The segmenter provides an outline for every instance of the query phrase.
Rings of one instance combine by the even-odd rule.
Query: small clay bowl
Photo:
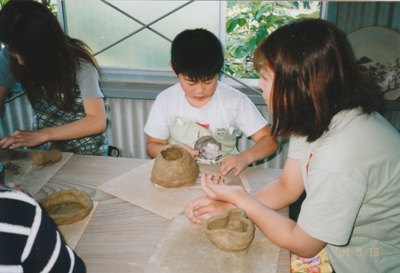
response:
[[[225,214],[221,216],[215,216],[209,219],[206,224],[206,234],[209,239],[215,246],[224,251],[229,252],[236,252],[246,250],[251,244],[254,238],[255,230],[253,222],[247,218],[245,213],[242,209],[234,208]]]
[[[86,192],[81,191],[71,189],[73,190],[67,190],[56,192],[41,200],[40,203],[42,207],[53,221],[57,225],[63,225],[72,224],[86,217],[90,212],[93,206],[93,202],[92,201]]]
[[[195,183],[199,175],[199,166],[189,152],[182,148],[176,145],[174,145],[169,148],[162,151],[156,156],[152,170],[151,175],[151,180],[153,183],[163,187],[171,188],[193,186]]]

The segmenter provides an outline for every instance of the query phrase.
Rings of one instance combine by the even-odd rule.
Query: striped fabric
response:
[[[82,260],[67,246],[53,223],[42,210],[36,201],[27,195],[21,192],[4,188],[0,188],[0,273],[20,273],[25,272],[34,273],[38,272],[69,273],[77,273],[86,272],[85,266]]]

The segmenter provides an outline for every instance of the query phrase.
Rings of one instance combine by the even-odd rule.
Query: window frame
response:
[[[102,75],[102,89],[107,97],[151,100],[155,99],[157,94],[166,88],[176,83],[177,79],[172,71],[154,70],[143,70],[119,68],[100,67]],[[249,96],[252,101],[257,105],[264,105],[265,103],[257,86],[258,79],[246,79],[236,78],[226,74],[222,73],[220,79],[221,81],[238,89]],[[337,12],[338,6],[336,2],[327,2],[323,1],[321,4],[321,18],[328,20],[336,24]],[[221,7],[221,11],[219,21],[219,37],[223,46],[225,47],[226,29],[226,16],[224,11],[226,10],[226,1],[220,1]],[[65,33],[68,33],[66,21],[65,0],[57,0],[57,11],[58,19]]]

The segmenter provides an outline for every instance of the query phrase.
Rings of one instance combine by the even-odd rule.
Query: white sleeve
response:
[[[144,131],[148,136],[156,138],[165,140],[169,138],[169,127],[167,115],[167,104],[165,100],[159,95],[158,95],[152,106],[144,128]]]
[[[77,75],[77,83],[80,89],[82,98],[83,100],[88,99],[99,98],[103,98],[104,96],[100,88],[99,83],[99,77],[98,72],[92,64],[86,61],[81,61],[80,64],[80,68]]]
[[[357,181],[351,174],[345,174],[322,169],[310,171],[308,178],[307,196],[302,205],[300,213],[297,222],[301,228],[311,236],[327,243],[337,245],[343,245],[347,244],[351,235],[355,221],[365,196],[366,191],[366,187],[361,181]]]

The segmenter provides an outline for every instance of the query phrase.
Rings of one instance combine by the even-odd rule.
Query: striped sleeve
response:
[[[66,272],[77,273],[86,272],[84,263],[65,243],[54,224],[42,210],[38,203],[28,196],[23,193],[16,191],[9,191],[0,189],[0,272],[53,272],[62,273]]]

